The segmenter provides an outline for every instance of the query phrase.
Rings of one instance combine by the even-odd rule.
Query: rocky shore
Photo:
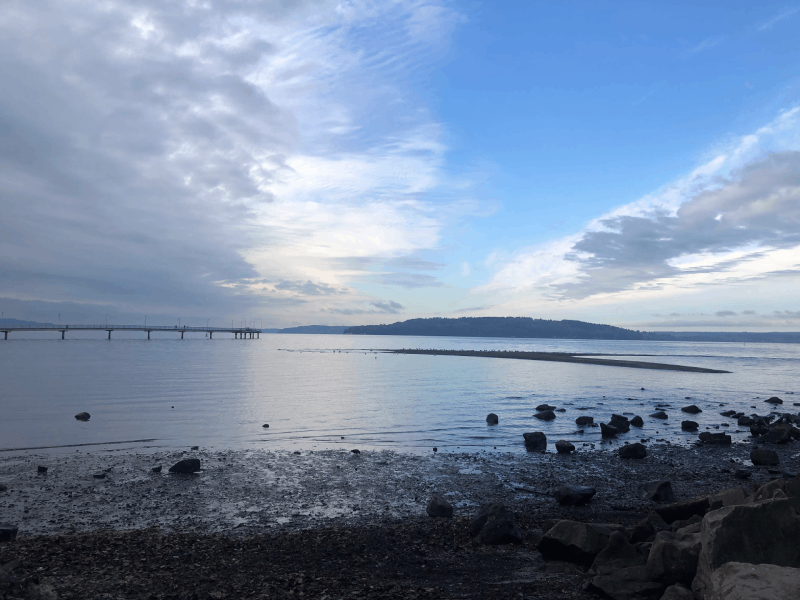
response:
[[[770,445],[778,465],[751,465],[752,444],[677,446],[649,443],[645,459],[623,459],[615,448],[564,454],[440,454],[422,457],[389,452],[293,452],[192,450],[150,454],[100,451],[16,456],[0,459],[0,521],[19,528],[15,540],[0,542],[0,589],[6,598],[324,598],[455,598],[482,597],[591,598],[599,596],[660,598],[667,581],[639,573],[660,532],[674,534],[686,526],[703,528],[702,514],[673,531],[674,519],[662,518],[648,542],[632,538],[635,529],[664,506],[739,488],[738,504],[747,504],[766,483],[779,481],[768,502],[780,502],[799,465],[797,442]],[[585,555],[578,560],[547,550],[556,524],[562,522],[612,524],[600,553],[618,529],[614,543],[642,583],[654,583],[630,596],[630,586],[617,595],[596,585],[599,571]],[[500,504],[513,523],[512,544],[493,544],[490,536],[475,531],[475,519],[482,507]],[[430,518],[425,510],[434,494],[453,507],[453,517]],[[594,489],[585,502],[563,502],[565,485]],[[189,474],[169,473],[169,467],[186,458],[198,458],[202,470]],[[642,482],[670,482],[670,499],[640,490]],[[505,527],[501,518],[488,513],[484,520]],[[625,555],[634,547],[638,556]]]

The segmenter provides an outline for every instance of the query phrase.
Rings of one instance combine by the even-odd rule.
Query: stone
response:
[[[352,449],[350,452],[355,455],[360,455],[360,453],[361,453],[359,449]]]
[[[641,484],[638,489],[640,493],[645,499],[657,502],[670,502],[674,501],[674,494],[672,489],[671,482],[664,480],[656,480]]]
[[[703,496],[664,506],[656,507],[654,510],[666,523],[671,524],[676,521],[689,519],[694,515],[704,516],[709,511],[710,502],[708,496]]]
[[[547,440],[546,435],[542,432],[530,432],[523,434],[525,446],[528,450],[532,451],[545,452],[547,447]]]
[[[715,585],[712,573],[728,562],[742,562],[756,565],[765,563],[785,567],[800,568],[800,546],[797,542],[800,537],[800,519],[794,511],[788,498],[732,506],[708,513],[703,520],[701,536],[702,547],[698,563],[697,574],[692,584],[693,591],[701,597],[706,597]]]
[[[699,424],[696,422],[688,420],[681,421],[681,429],[685,431],[695,431],[699,428]]]
[[[37,472],[39,473],[46,474],[48,471],[48,467],[39,465],[41,466],[37,466]]]
[[[757,490],[753,496],[753,501],[771,500],[775,496],[775,492],[778,491],[785,492],[785,480],[781,479],[775,479],[764,485],[763,485]]]
[[[653,582],[648,579],[645,566],[623,568],[607,575],[598,575],[592,579],[589,588],[615,600],[639,600],[643,599],[654,600],[658,599],[663,588],[660,583]]]
[[[692,405],[681,408],[681,411],[684,412],[691,414],[697,414],[703,412],[700,408],[695,405]]]
[[[198,472],[201,469],[200,460],[195,458],[196,459],[184,459],[178,462],[169,469],[170,473],[186,474]]]
[[[7,485],[4,484],[0,484],[0,492],[6,492],[8,489]]]
[[[624,534],[619,531],[612,533],[606,546],[595,558],[588,572],[594,575],[607,575],[619,569],[646,565],[646,561],[638,549],[628,541]]]
[[[453,506],[440,494],[433,494],[427,505],[426,510],[429,517],[437,517],[452,518],[453,514]]]
[[[547,410],[534,414],[534,417],[541,420],[548,421],[555,419],[556,417],[555,413],[551,410]]]
[[[634,416],[630,421],[631,425],[639,428],[643,427],[644,423],[642,418],[639,416]]]
[[[647,455],[647,451],[645,446],[640,443],[636,443],[632,444],[626,444],[619,448],[619,456],[624,459],[644,459]]]
[[[269,428],[269,424],[264,424],[263,423],[262,428]]]
[[[701,533],[659,532],[654,539],[647,562],[647,573],[650,579],[669,585],[680,583],[691,585],[696,573],[699,556],[701,549]]]
[[[663,419],[668,419],[668,415],[663,411],[658,411],[649,415],[653,418],[660,419],[665,420]]]
[[[738,468],[734,473],[734,477],[738,479],[745,480],[751,477],[752,473],[749,469],[745,468]]]
[[[783,404],[783,400],[778,397],[774,396],[764,401],[768,403],[775,405]]]
[[[471,524],[471,533],[478,543],[489,545],[512,544],[521,544],[524,540],[524,535],[517,525],[512,515],[503,503],[494,503],[483,506]]]
[[[160,473],[162,470],[162,465],[157,466],[152,468],[152,472],[156,473]]]
[[[747,495],[741,487],[736,487],[720,491],[714,494],[709,497],[709,511],[717,510],[726,507],[745,503],[747,500]]]
[[[753,564],[738,562],[729,562],[713,572],[710,578],[705,600],[795,600],[800,597],[800,569],[766,564]]]
[[[193,451],[195,451],[199,450],[199,446],[192,446],[190,449]]]
[[[551,411],[556,409],[556,407],[555,406],[551,406],[547,404],[542,404],[536,407],[536,411],[539,412],[551,410]]]
[[[660,600],[694,600],[694,596],[691,589],[681,584],[675,584],[666,588]]]
[[[575,421],[577,425],[582,426],[593,424],[594,420],[593,417],[589,416],[578,416]]]
[[[569,454],[575,450],[575,446],[571,443],[565,440],[558,440],[555,445],[558,454]]]
[[[525,543],[532,547],[536,547],[541,540],[543,535],[543,531],[539,529],[534,529],[526,532],[525,537]]]
[[[757,441],[760,443],[784,444],[790,441],[791,436],[788,430],[781,428],[773,428],[766,433],[760,436]]]
[[[615,437],[619,433],[618,429],[612,426],[602,422],[600,423],[601,435],[604,438],[608,438]]]
[[[687,519],[674,521],[671,525],[671,531],[676,532],[682,530],[692,533],[699,533],[700,528],[694,527],[702,523],[702,516],[698,515],[693,515]]]
[[[489,413],[486,418],[486,420],[487,424],[492,425],[496,425],[499,423],[499,419],[497,415],[494,413]]]
[[[669,530],[669,526],[657,512],[651,512],[650,514],[635,525],[632,530],[631,539],[631,543],[645,543],[654,540],[656,534],[661,531]]]
[[[98,479],[105,479],[107,475],[107,474],[103,472],[93,473],[93,478]]]
[[[0,542],[4,542],[11,541],[15,540],[18,532],[18,527],[7,523],[2,523],[0,526]]]
[[[81,412],[75,415],[75,419],[81,421],[88,421],[90,418],[90,414],[87,412]]]
[[[596,488],[574,484],[564,484],[559,486],[554,490],[553,495],[557,502],[562,505],[579,506],[588,503],[596,493]]]
[[[616,531],[624,532],[623,526],[616,524],[607,524],[585,523],[569,520],[562,520],[557,523],[544,534],[537,547],[546,560],[561,560],[583,565],[588,567],[599,553],[605,548],[612,533]]]
[[[779,464],[779,457],[776,451],[760,448],[756,448],[750,451],[750,459],[755,466],[775,466]]]
[[[737,423],[738,427],[739,426],[749,427],[755,424],[755,420],[748,416],[742,416],[738,418]]]
[[[621,433],[625,433],[629,432],[630,428],[630,424],[627,418],[623,416],[614,414],[608,424],[608,425],[617,429]]]
[[[723,433],[713,433],[705,431],[705,432],[700,433],[698,437],[700,441],[707,444],[726,445],[730,445],[732,440],[730,435]]]

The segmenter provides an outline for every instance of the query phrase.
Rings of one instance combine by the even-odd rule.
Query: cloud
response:
[[[757,312],[753,310],[745,310],[741,312],[743,313],[741,314],[746,315],[752,316],[757,314]]]
[[[687,58],[700,52],[717,46],[724,42],[725,38],[724,36],[714,36],[703,40],[695,46],[685,51],[681,55],[682,58]]]
[[[728,310],[725,310],[721,311],[717,311],[714,316],[721,317],[736,316],[737,314],[736,312]]]
[[[314,283],[308,279],[306,282],[298,281],[284,281],[286,280],[275,283],[274,288],[277,290],[294,292],[300,295],[311,296],[319,296],[344,293],[345,290],[328,285],[324,283]]]
[[[761,32],[766,31],[770,29],[776,24],[781,21],[792,16],[800,11],[800,7],[794,7],[782,11],[766,21],[757,27],[756,31]]]
[[[392,301],[385,302],[381,301],[375,301],[370,303],[373,308],[333,308],[323,309],[323,311],[332,314],[352,316],[353,315],[367,315],[390,314],[399,314],[404,310],[404,306],[396,302]]]

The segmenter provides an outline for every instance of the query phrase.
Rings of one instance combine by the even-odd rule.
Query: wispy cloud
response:
[[[800,7],[795,7],[791,8],[788,8],[780,12],[757,27],[757,32],[762,32],[771,29],[775,24],[800,12]]]
[[[721,44],[725,41],[725,36],[713,36],[705,39],[695,46],[686,50],[680,54],[682,58],[687,58],[701,52],[715,47]]]

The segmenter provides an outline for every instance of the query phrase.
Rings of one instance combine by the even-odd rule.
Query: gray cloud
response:
[[[325,282],[314,283],[309,280],[304,282],[300,281],[293,281],[283,280],[274,285],[274,288],[283,291],[289,291],[308,296],[317,296],[337,294],[343,293],[344,290],[324,283]]]
[[[714,316],[720,317],[737,316],[737,313],[733,311],[728,310],[725,310],[721,311],[717,311]]]
[[[359,279],[372,283],[376,283],[401,287],[407,289],[412,289],[428,287],[440,287],[445,285],[435,277],[426,274],[401,272],[389,272],[363,276]]]
[[[366,315],[389,314],[400,314],[404,309],[403,305],[393,301],[384,302],[380,301],[376,301],[369,304],[374,307],[373,309],[355,308],[335,308],[323,309],[323,311],[331,314],[346,315]]]
[[[574,246],[568,258],[580,264],[582,275],[578,282],[561,285],[558,290],[567,297],[582,298],[597,293],[622,291],[637,285],[656,287],[655,280],[672,277],[682,273],[716,272],[722,268],[734,266],[743,259],[730,260],[724,265],[717,264],[712,267],[680,268],[669,262],[686,255],[725,252],[761,244],[774,248],[790,248],[800,244],[800,151],[773,153],[765,159],[735,172],[730,179],[720,180],[717,189],[702,192],[683,204],[674,216],[663,211],[655,211],[645,216],[621,216],[602,220],[605,230],[587,232]]]
[[[750,316],[758,314],[753,310],[745,310],[741,312],[744,315],[750,315]]]

